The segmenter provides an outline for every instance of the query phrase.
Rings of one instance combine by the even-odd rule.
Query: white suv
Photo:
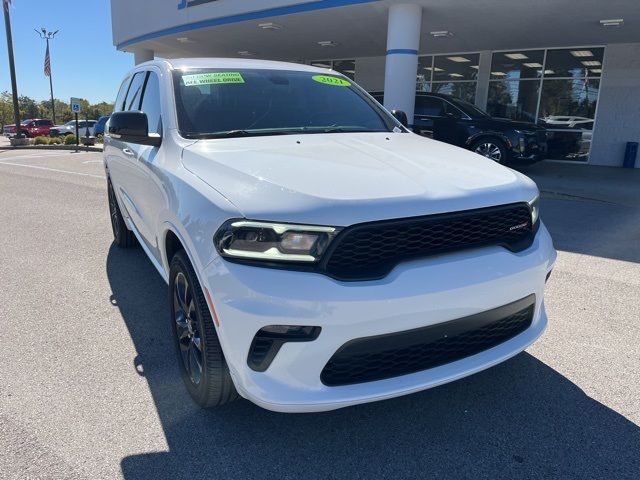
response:
[[[267,409],[288,412],[322,411],[409,394],[472,374],[515,356],[538,338],[548,324],[542,296],[556,256],[550,236],[538,216],[538,188],[529,178],[476,154],[413,134],[352,81],[336,72],[298,64],[234,59],[157,60],[137,66],[123,82],[107,130],[104,159],[115,244],[125,248],[139,243],[169,286],[171,319],[181,369],[187,389],[195,401],[204,408],[220,405],[240,395]]]

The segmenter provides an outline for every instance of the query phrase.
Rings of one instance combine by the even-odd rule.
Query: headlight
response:
[[[538,193],[535,197],[535,198],[528,202],[531,209],[532,221],[532,225],[535,225],[539,218],[539,201],[540,197]]]
[[[216,234],[214,240],[218,252],[224,257],[252,260],[302,262],[317,262],[337,233],[338,229],[326,226],[313,226],[241,220],[232,220],[225,223]]]

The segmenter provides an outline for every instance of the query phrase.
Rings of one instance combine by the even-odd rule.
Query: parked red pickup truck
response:
[[[53,121],[46,119],[28,119],[21,122],[21,130],[23,134],[30,138],[40,136],[48,136],[53,125]],[[3,131],[6,136],[14,136],[16,133],[15,123],[9,125],[5,125]]]

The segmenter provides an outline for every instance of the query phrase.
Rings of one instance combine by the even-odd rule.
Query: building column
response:
[[[605,48],[602,76],[600,82],[597,109],[589,156],[589,163],[594,165],[615,166],[622,166],[627,141],[640,142],[640,125],[638,121],[640,110],[640,43],[627,43],[625,44],[608,44]],[[637,156],[635,167],[640,169],[640,155]]]
[[[134,61],[135,65],[148,61],[154,60],[154,54],[153,50],[147,49],[137,49],[133,51],[134,55]]]
[[[476,90],[475,105],[482,110],[486,110],[488,97],[489,84],[492,58],[492,51],[482,51],[480,52],[477,79],[477,85]]]
[[[384,106],[389,110],[395,109],[404,111],[407,115],[409,123],[413,124],[414,109],[416,89],[416,79],[422,18],[422,7],[414,4],[393,5],[389,8],[384,89]]]

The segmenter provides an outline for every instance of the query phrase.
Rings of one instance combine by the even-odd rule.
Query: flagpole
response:
[[[56,123],[55,102],[54,97],[52,79],[52,68],[50,67],[49,75],[50,91],[51,98],[52,116],[52,121],[55,126]],[[50,56],[49,43],[49,38],[46,39],[47,46],[47,50]]]
[[[50,53],[50,48],[49,41],[54,38],[58,31],[52,32],[46,30],[46,28],[41,28],[41,31],[35,30],[38,35],[42,38],[46,40],[46,52],[45,63],[48,61],[49,65],[48,71],[48,75],[47,75],[46,64],[45,67],[45,75],[49,77],[50,89],[51,100],[52,116],[52,121],[55,125],[56,121],[55,108],[55,103],[53,90],[52,77],[52,73]]]
[[[16,129],[16,133],[15,138],[23,138],[20,123],[21,122],[19,108],[15,67],[11,26],[9,8],[11,0],[3,0],[3,5],[5,25],[7,39],[7,43],[9,62],[12,91],[14,114],[14,118]]]

